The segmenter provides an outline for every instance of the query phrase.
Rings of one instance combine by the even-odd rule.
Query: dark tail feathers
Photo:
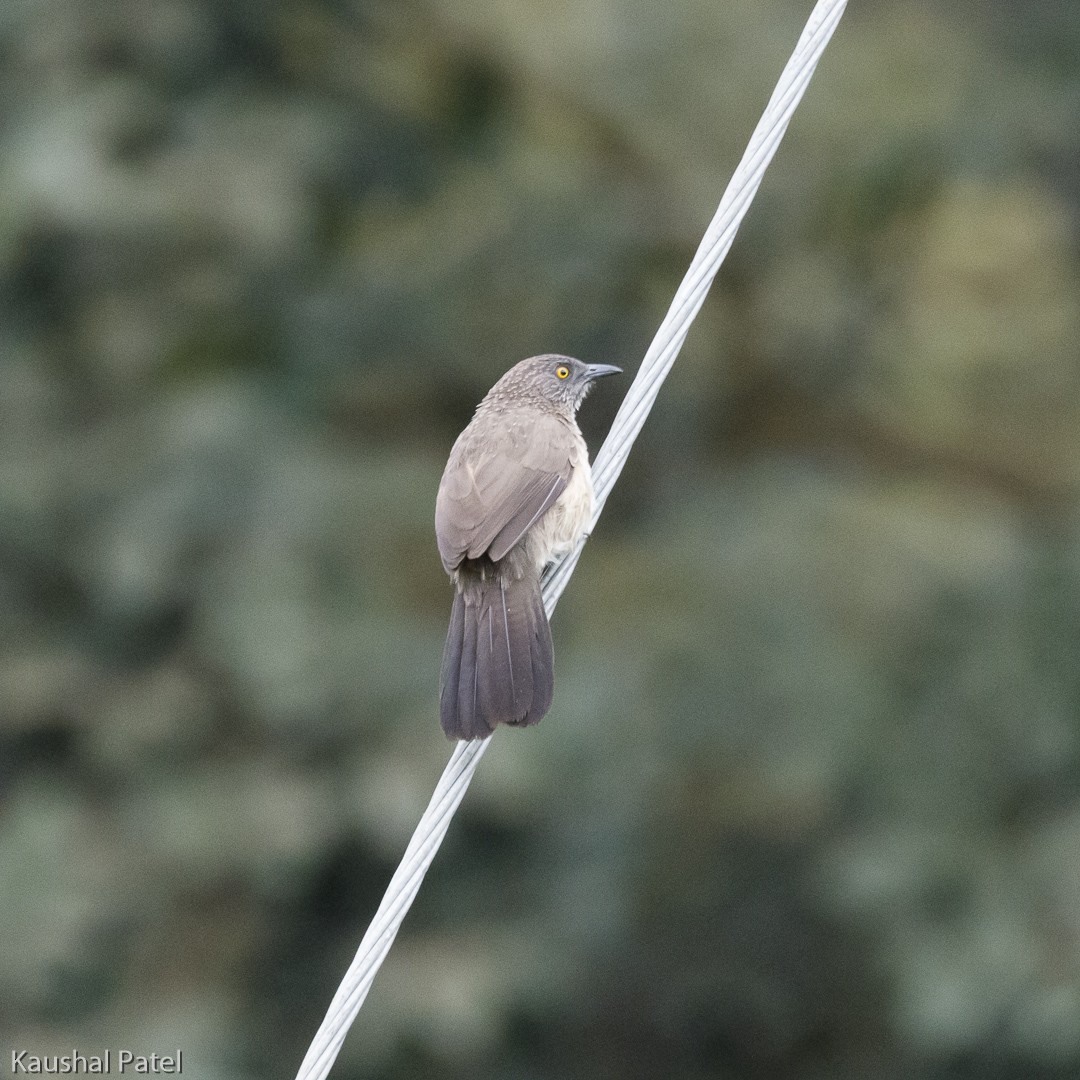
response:
[[[527,725],[538,722],[550,708],[553,695],[553,649],[550,628],[543,606],[538,577],[533,574],[517,580],[501,580],[500,576],[462,580],[455,595],[440,677],[440,707],[442,727],[449,738],[469,740],[488,737],[498,724]]]

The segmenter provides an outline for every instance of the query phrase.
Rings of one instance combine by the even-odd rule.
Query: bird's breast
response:
[[[582,439],[575,450],[572,472],[566,487],[553,505],[530,532],[529,543],[534,562],[538,569],[571,550],[585,531],[592,516],[594,504],[593,487],[587,449]]]

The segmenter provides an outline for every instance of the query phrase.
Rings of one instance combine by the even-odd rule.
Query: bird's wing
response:
[[[500,417],[497,425],[493,416],[476,417],[455,444],[441,482],[436,505],[436,531],[440,555],[448,573],[458,566],[464,558],[476,559],[485,554],[494,561],[501,560],[554,503],[565,488],[572,471],[574,432],[556,416],[531,414]]]

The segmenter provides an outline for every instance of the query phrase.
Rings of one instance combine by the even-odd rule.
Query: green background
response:
[[[9,0],[0,7],[0,1051],[184,1050],[185,1074],[200,1080],[292,1077],[449,753],[436,717],[436,681],[451,595],[433,544],[433,497],[449,447],[487,387],[518,358],[551,350],[636,369],[810,9],[809,0],[289,0]],[[339,1080],[647,1080],[1071,1080],[1080,1074],[1080,256],[1080,8],[1075,2],[860,2],[845,17],[555,617],[555,706],[538,730],[498,733],[333,1074]],[[630,377],[603,382],[581,417],[595,453]]]

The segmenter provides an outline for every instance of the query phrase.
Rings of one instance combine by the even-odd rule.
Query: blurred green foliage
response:
[[[780,0],[505,4],[498,0],[43,0],[0,9],[0,1052],[184,1048],[185,1072],[202,1080],[292,1076],[448,754],[434,711],[449,593],[432,541],[433,494],[451,442],[488,386],[518,358],[552,349],[635,369],[811,6]],[[930,1],[856,4],[847,14],[556,616],[557,697],[539,730],[498,735],[334,1072],[340,1080],[724,1078],[728,1080],[1066,1080],[1080,1074],[1080,264],[1077,245],[1080,10],[1071,0],[968,8]],[[588,402],[582,422],[595,449],[618,403],[610,382]]]

